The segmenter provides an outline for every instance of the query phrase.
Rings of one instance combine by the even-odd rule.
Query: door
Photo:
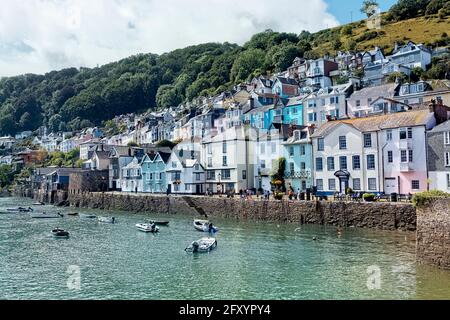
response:
[[[198,185],[197,183],[196,188],[196,194],[201,194],[202,193],[201,189],[201,185]]]
[[[398,193],[398,189],[397,180],[396,178],[385,178],[384,188],[385,194]]]

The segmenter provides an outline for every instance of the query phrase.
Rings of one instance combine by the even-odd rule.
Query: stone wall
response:
[[[416,256],[419,263],[434,265],[444,269],[450,269],[450,201],[449,197],[444,199],[436,199],[425,206],[419,206],[417,210],[417,237]]]
[[[266,221],[278,221],[305,224],[326,224],[347,227],[377,228],[391,230],[416,230],[416,215],[414,207],[409,204],[371,203],[358,203],[301,201],[271,201],[249,200],[235,198],[199,197],[163,196],[141,195],[113,193],[80,193],[74,194],[70,193],[67,198],[72,206],[90,208],[94,208],[110,210],[120,210],[132,212],[148,212],[166,214],[190,214],[198,216],[205,213],[210,217],[224,217],[238,219],[250,219]]]

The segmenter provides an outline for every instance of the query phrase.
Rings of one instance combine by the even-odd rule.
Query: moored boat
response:
[[[213,250],[217,247],[217,240],[214,238],[207,237],[209,238],[202,238],[198,240],[191,243],[191,245],[186,248],[185,249],[186,252],[199,253],[205,253],[209,252]]]
[[[204,232],[214,233],[218,232],[219,229],[212,224],[212,223],[207,220],[203,220],[195,219],[193,223],[194,228],[199,231]]]
[[[26,212],[31,212],[34,210],[30,207],[26,208],[22,207],[17,207],[19,208],[11,208],[5,209],[9,212],[23,213]]]
[[[136,224],[137,229],[140,231],[148,233],[155,233],[159,232],[159,227],[154,224],[140,223],[138,224]]]
[[[58,218],[62,218],[63,216],[62,214],[58,212],[59,213],[49,213],[43,212],[41,213],[36,213],[31,216],[32,218],[39,219],[43,219]]]
[[[114,224],[116,222],[116,218],[114,217],[98,217],[98,222],[106,223],[110,223]]]
[[[57,228],[52,230],[52,235],[57,238],[68,238],[69,236],[69,232],[68,232],[63,229]]]
[[[42,206],[46,204],[43,202],[37,202],[32,204],[34,205],[32,206]]]
[[[158,225],[161,226],[168,226],[169,222],[170,221],[164,221],[150,220],[149,223],[152,224]]]
[[[76,212],[71,212],[73,213],[68,213],[69,216],[78,216],[78,213]]]

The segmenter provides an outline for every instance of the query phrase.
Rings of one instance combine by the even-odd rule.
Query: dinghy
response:
[[[32,206],[42,206],[46,204],[43,202],[37,202],[32,204],[34,205]]]
[[[34,210],[30,207],[26,208],[22,207],[17,207],[19,208],[8,208],[7,211],[10,212],[22,213],[27,212],[31,212]]]
[[[164,221],[150,220],[149,223],[152,224],[158,225],[161,226],[168,226],[169,222],[170,221]]]
[[[209,252],[213,250],[217,247],[217,240],[214,238],[202,238],[198,240],[193,242],[192,243],[192,244],[186,248],[185,249],[186,252],[199,253],[205,253]]]
[[[140,231],[148,233],[155,233],[159,232],[159,226],[158,228],[155,224],[151,224],[141,223],[140,224],[136,224],[137,229]]]
[[[52,235],[56,238],[68,238],[69,236],[69,232],[66,231],[62,229],[58,228],[52,230]]]
[[[43,219],[58,218],[62,218],[63,216],[62,214],[58,213],[49,213],[44,212],[40,213],[37,213],[32,215],[31,217],[37,219]]]
[[[110,223],[114,224],[116,221],[115,217],[98,217],[98,222],[106,223]]]
[[[68,213],[69,216],[78,216],[78,213],[74,212],[72,213]]]
[[[207,232],[214,233],[218,232],[218,228],[214,226],[207,220],[200,220],[196,219],[195,221],[194,219],[193,225],[196,230],[203,232]]]

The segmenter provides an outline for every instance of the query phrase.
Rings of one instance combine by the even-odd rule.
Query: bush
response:
[[[418,207],[423,206],[429,204],[431,200],[438,198],[448,198],[450,197],[450,193],[447,193],[443,191],[437,190],[431,190],[433,191],[428,191],[414,194],[412,200],[413,206]]]
[[[376,196],[375,194],[371,193],[366,193],[363,195],[363,199],[367,202],[373,202],[375,200]]]

